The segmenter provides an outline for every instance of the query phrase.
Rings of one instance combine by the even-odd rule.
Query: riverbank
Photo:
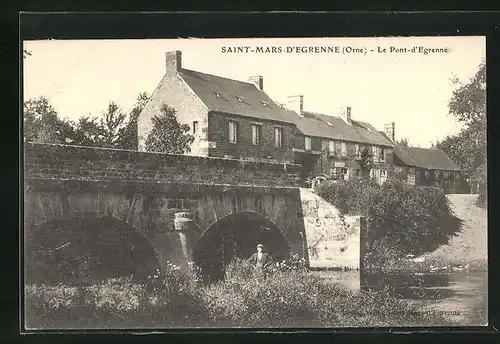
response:
[[[50,329],[107,328],[149,328],[238,327],[267,328],[290,327],[367,327],[390,326],[454,326],[455,322],[437,312],[423,312],[421,308],[403,300],[396,299],[385,290],[354,292],[302,270],[287,269],[275,272],[263,283],[256,283],[244,266],[229,269],[227,279],[210,286],[201,286],[193,276],[176,270],[170,271],[168,276],[159,276],[146,283],[138,283],[125,279],[108,280],[91,286],[26,286],[26,324],[28,328]]]
[[[408,257],[400,261],[398,265],[398,269],[409,271],[422,272],[457,272],[464,271],[468,272],[479,271],[486,271],[488,267],[487,264],[487,209],[476,206],[477,195],[463,194],[446,195],[451,204],[453,212],[463,221],[462,229],[458,235],[452,238],[448,244],[440,247],[434,251],[417,257]]]

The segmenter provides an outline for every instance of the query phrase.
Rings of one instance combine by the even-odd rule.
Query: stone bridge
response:
[[[294,252],[305,259],[310,266],[359,268],[361,219],[357,218],[346,219],[334,208],[310,191],[297,187],[300,165],[213,158],[48,144],[24,143],[24,223],[26,240],[46,230],[47,224],[70,223],[76,219],[111,219],[145,238],[154,251],[161,268],[169,262],[183,266],[190,261],[201,263],[211,260],[224,261],[234,256],[236,251],[242,256],[251,255],[257,242],[264,242],[267,248],[280,258]],[[230,236],[239,244],[219,254],[225,238]],[[85,230],[92,231],[91,225]]]

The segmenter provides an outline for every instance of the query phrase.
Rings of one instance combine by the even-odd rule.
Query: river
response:
[[[315,272],[325,279],[336,282],[350,290],[357,291],[367,288],[374,290],[388,289],[393,296],[418,305],[424,311],[439,312],[463,326],[487,326],[487,296],[488,290],[487,283],[488,279],[487,272],[457,272],[423,273],[400,272],[388,274],[376,273],[365,273],[361,275],[359,271],[338,272],[334,271],[326,271],[322,272]]]

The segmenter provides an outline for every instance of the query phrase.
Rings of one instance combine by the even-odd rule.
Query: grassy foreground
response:
[[[29,285],[25,287],[25,326],[32,329],[127,328],[233,327],[339,327],[380,326],[452,326],[451,321],[438,314],[429,314],[404,301],[396,299],[385,292],[352,292],[312,274],[299,267],[282,264],[262,284],[253,279],[249,267],[241,262],[235,262],[227,268],[227,276],[224,281],[208,286],[201,286],[195,270],[183,271],[171,265],[164,275],[157,274],[144,283],[137,283],[127,278],[106,280],[91,286],[63,286]]]

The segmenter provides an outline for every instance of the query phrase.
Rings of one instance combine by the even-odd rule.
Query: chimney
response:
[[[263,92],[263,76],[259,75],[257,76],[253,76],[249,77],[248,81],[254,83],[258,89],[262,90]]]
[[[175,51],[166,52],[166,73],[171,75],[177,73],[182,67],[182,52],[177,50]]]
[[[384,131],[387,136],[392,140],[395,141],[395,122],[391,122],[389,123],[384,125]]]
[[[297,113],[302,116],[304,111],[303,109],[304,97],[303,95],[295,95],[291,96],[287,96],[287,108]]]
[[[341,108],[340,112],[340,116],[346,123],[350,125],[352,124],[351,113],[351,107],[347,106],[346,108]]]

